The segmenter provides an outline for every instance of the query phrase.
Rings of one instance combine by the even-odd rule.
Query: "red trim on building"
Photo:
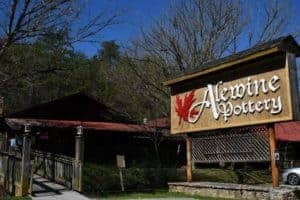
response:
[[[300,121],[295,121],[291,122],[287,122],[277,123],[275,124],[275,128],[276,140],[281,141],[299,142],[300,142]]]
[[[20,126],[28,123],[34,126],[46,127],[67,128],[76,128],[77,126],[81,126],[86,129],[93,130],[105,131],[128,132],[136,133],[138,132],[142,133],[143,132],[155,132],[157,128],[169,128],[170,124],[168,118],[161,118],[156,120],[150,121],[144,125],[128,124],[122,123],[102,122],[80,121],[57,120],[37,119],[24,119],[10,118],[6,118],[6,122],[10,125],[15,126]],[[300,142],[300,121],[295,121],[291,122],[284,122],[275,124],[275,132],[277,141],[281,141]]]
[[[170,119],[168,118],[160,118],[153,120],[149,120],[146,124],[147,126],[156,128],[169,129],[170,129]]]
[[[155,129],[148,126],[139,125],[133,124],[117,123],[105,122],[101,122],[79,121],[58,120],[36,119],[24,119],[10,118],[6,118],[6,122],[10,125],[14,126],[18,126],[26,124],[31,124],[32,126],[45,127],[66,128],[75,128],[79,126],[81,126],[85,129],[94,130],[107,131],[128,132],[155,132]]]

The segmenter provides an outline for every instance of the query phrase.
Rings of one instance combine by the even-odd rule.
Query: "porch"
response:
[[[106,162],[115,162],[115,156],[122,151],[114,150],[111,152],[107,151],[107,145],[121,144],[127,141],[132,143],[134,137],[145,137],[145,133],[154,132],[157,130],[151,126],[134,124],[113,110],[87,96],[80,94],[73,95],[15,113],[8,115],[0,122],[4,125],[1,131],[0,150],[0,182],[9,192],[18,196],[22,196],[33,192],[33,177],[36,175],[46,178],[50,181],[61,184],[68,189],[82,192],[82,169],[84,161],[85,153],[90,157],[101,154]],[[127,149],[135,148],[137,145],[131,144]],[[89,145],[85,148],[85,140],[89,140]],[[115,139],[111,137],[116,135],[119,136]],[[80,105],[80,110],[75,108]],[[129,158],[134,156],[129,154]],[[99,138],[100,134],[102,139]]]

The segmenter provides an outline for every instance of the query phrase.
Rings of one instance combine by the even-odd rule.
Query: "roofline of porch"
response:
[[[12,127],[17,126],[22,126],[26,124],[30,124],[31,126],[42,127],[64,128],[75,128],[79,126],[81,126],[85,129],[90,130],[107,131],[122,132],[130,132],[135,133],[139,132],[141,133],[150,132],[154,132],[158,131],[155,128],[145,125],[130,124],[120,123],[105,122],[85,121],[81,121],[61,120],[39,119],[34,119],[14,118],[5,118],[6,123]]]

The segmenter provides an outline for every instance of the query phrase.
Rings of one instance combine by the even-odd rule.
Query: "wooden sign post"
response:
[[[192,182],[192,151],[191,153],[192,149],[192,141],[190,136],[188,135],[187,134],[186,141],[186,155],[187,163],[186,168],[187,180],[188,182]]]
[[[278,167],[276,163],[275,157],[276,143],[275,131],[274,124],[269,124],[268,128],[269,136],[269,141],[270,153],[271,165],[272,183],[273,187],[278,187],[279,185],[279,171]]]
[[[272,169],[272,178],[274,187],[278,187],[278,168],[275,161],[276,140],[275,136],[274,123],[299,119],[300,109],[299,103],[297,74],[295,57],[300,55],[300,47],[291,35],[260,45],[231,56],[204,64],[200,69],[171,80],[164,82],[164,86],[171,86],[171,134],[189,134],[228,128],[258,125],[269,125],[269,138],[270,158]],[[187,161],[187,181],[192,182],[192,140],[190,136],[186,137]]]
[[[123,168],[124,170],[126,166],[125,161],[125,156],[123,155],[116,155],[117,167],[118,165],[119,171],[120,181],[121,191],[123,192],[125,191],[123,177]]]

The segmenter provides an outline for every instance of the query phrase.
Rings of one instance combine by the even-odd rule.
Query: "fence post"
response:
[[[84,156],[84,145],[83,130],[82,126],[78,126],[77,129],[77,134],[75,137],[75,159],[73,165],[73,174],[72,185],[72,189],[77,191],[82,192],[82,168]]]
[[[22,151],[22,155],[20,179],[20,187],[18,188],[16,188],[16,196],[23,196],[27,195],[30,187],[31,165],[30,155],[31,151],[31,142],[30,129],[30,125],[28,124],[26,124],[24,129],[23,140]]]

